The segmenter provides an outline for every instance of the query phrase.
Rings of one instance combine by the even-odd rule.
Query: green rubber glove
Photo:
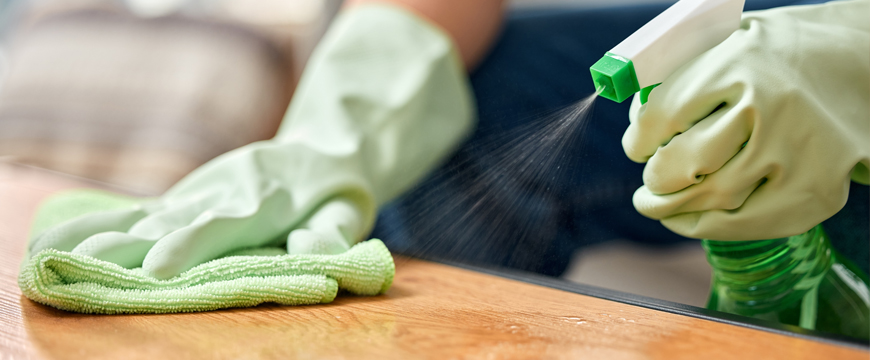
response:
[[[240,249],[273,246],[285,243],[290,254],[310,253],[329,254],[341,253],[369,234],[379,206],[415,184],[463,139],[472,126],[472,99],[462,63],[447,35],[407,11],[384,5],[360,6],[340,15],[310,59],[278,134],[274,139],[251,144],[218,157],[189,174],[159,199],[117,210],[95,213],[75,218],[36,234],[28,248],[31,256],[49,248],[92,256],[128,268],[143,267],[151,276],[163,279],[173,277],[195,266]]]
[[[870,24],[870,1],[838,1],[816,6],[796,6],[745,14],[740,29],[719,45],[685,65],[652,91],[645,106],[635,97],[630,114],[631,123],[623,138],[624,149],[631,160],[647,163],[643,175],[644,185],[636,191],[633,201],[638,211],[683,236],[721,240],[753,240],[784,237],[802,233],[838,212],[846,204],[850,179],[865,184],[870,182]]]

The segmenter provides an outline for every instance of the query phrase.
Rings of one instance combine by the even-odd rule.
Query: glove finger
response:
[[[336,198],[328,202],[316,211],[302,224],[295,230],[290,233],[287,240],[287,252],[293,254],[337,254],[345,252],[355,243],[361,240],[370,229],[370,225],[365,227],[362,214],[356,205],[344,198]]]
[[[680,191],[662,195],[655,194],[646,186],[639,188],[633,196],[633,202],[636,209],[645,216],[655,219],[661,219],[683,213],[713,210],[732,210],[741,207],[752,192],[762,184],[770,173],[770,169],[760,164],[753,163],[756,159],[748,145],[717,171],[704,177],[700,183],[692,185]]]
[[[666,194],[678,191],[702,182],[705,176],[716,172],[738,153],[749,138],[752,131],[752,124],[749,112],[741,105],[720,109],[683,133],[672,138],[668,144],[658,149],[645,166],[643,174],[644,185],[654,194]]]
[[[136,208],[93,213],[75,218],[48,229],[36,236],[30,244],[29,249],[30,256],[34,255],[47,248],[51,248],[63,251],[70,251],[86,239],[95,234],[111,231],[126,231],[138,221],[146,216],[147,212],[140,206],[134,207]]]
[[[191,224],[198,216],[207,210],[213,208],[219,199],[216,197],[197,197],[199,198],[188,199],[182,202],[178,201],[167,204],[163,210],[154,212],[134,224],[128,231],[131,235],[146,239],[157,240],[167,235],[172,232],[187,226]]]
[[[795,196],[783,197],[775,184],[765,183],[758,187],[746,200],[743,205],[734,210],[714,210],[684,213],[664,218],[660,222],[672,231],[688,237],[739,241],[782,238],[805,232],[831,215],[829,209],[817,206],[817,198],[810,196]],[[840,209],[845,205],[848,195],[848,183],[839,198]]]
[[[111,231],[93,235],[82,242],[71,251],[74,253],[88,255],[98,259],[114,263],[126,268],[131,268],[140,267],[146,255],[156,242],[156,240],[139,237],[122,232]]]
[[[244,203],[233,202],[204,211],[187,226],[170,233],[158,241],[148,253],[143,261],[143,268],[156,277],[163,279],[175,276],[197,265],[214,259],[231,251],[245,248],[262,246],[278,239],[298,220],[298,216],[294,217],[294,211],[291,196],[283,189],[274,189],[265,195],[263,200],[249,200]]]
[[[94,189],[72,189],[53,194],[40,203],[31,226],[32,238],[49,228],[53,227],[75,218],[94,213],[131,209],[138,205],[144,208],[153,207],[149,199],[136,198]]]
[[[710,56],[716,56],[715,48],[677,71],[651,92],[646,104],[640,105],[639,95],[634,97],[629,116],[631,122],[622,139],[622,144],[627,156],[633,161],[643,163],[650,159],[660,147],[669,143],[673,137],[687,131],[696,124],[721,108],[736,104],[743,92],[741,85],[736,81],[729,80],[723,71],[711,71],[706,62],[710,62]]]

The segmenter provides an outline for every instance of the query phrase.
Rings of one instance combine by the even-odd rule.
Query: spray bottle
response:
[[[714,274],[707,306],[710,309],[863,339],[870,339],[870,282],[867,275],[831,247],[830,239],[820,224],[806,233],[780,239],[749,241],[725,241],[701,240]],[[684,64],[720,43],[739,28],[744,0],[681,0],[653,19],[609,51],[590,68],[594,85],[600,96],[620,103],[639,91],[641,103],[646,103],[650,91]]]

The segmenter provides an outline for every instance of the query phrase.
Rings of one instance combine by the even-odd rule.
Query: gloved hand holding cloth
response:
[[[846,203],[851,180],[863,184],[870,183],[870,23],[870,0],[833,1],[824,5],[788,7],[744,14],[740,29],[719,45],[686,64],[650,93],[648,103],[641,105],[636,95],[630,113],[630,125],[623,138],[624,151],[634,161],[647,163],[643,174],[644,186],[636,191],[633,201],[638,211],[684,236],[720,240],[755,240],[785,237],[802,233],[837,213]]]
[[[385,5],[356,6],[340,15],[311,57],[276,138],[254,143],[220,156],[191,173],[159,198],[116,209],[80,215],[34,234],[28,250],[32,260],[26,260],[19,284],[29,298],[50,305],[75,303],[77,296],[89,307],[64,306],[67,310],[91,312],[163,312],[204,310],[233,306],[249,306],[274,299],[268,296],[270,289],[305,286],[288,282],[278,273],[268,273],[274,281],[259,285],[261,297],[234,302],[232,284],[223,286],[226,299],[209,306],[180,309],[155,297],[148,306],[117,306],[117,291],[164,291],[170,282],[177,289],[230,279],[212,277],[202,281],[184,282],[212,261],[245,249],[285,247],[292,261],[330,263],[332,257],[312,254],[342,254],[369,234],[379,206],[413,185],[449,153],[471,129],[473,106],[462,64],[448,35],[405,10]],[[226,273],[243,272],[253,260],[248,256],[218,260]],[[365,267],[351,260],[335,261],[355,271],[384,273],[383,283],[392,278],[392,262],[389,258],[390,272]],[[91,295],[71,295],[68,289],[85,287],[104,288]],[[129,280],[113,289],[114,280],[97,279],[105,272]],[[289,274],[332,275],[316,269]],[[239,285],[238,294],[250,295],[257,292]],[[74,272],[61,273],[73,263],[78,264]],[[45,261],[67,264],[52,269]],[[315,303],[332,299],[328,296],[308,301]],[[373,253],[390,258],[386,250]]]

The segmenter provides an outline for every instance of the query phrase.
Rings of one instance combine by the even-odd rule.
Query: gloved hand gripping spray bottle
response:
[[[701,240],[714,274],[707,307],[710,309],[864,339],[870,338],[870,310],[866,306],[869,296],[867,275],[833,249],[827,234],[820,224],[805,233],[786,238],[751,241],[725,241]],[[684,64],[719,44],[739,28],[744,0],[681,0],[649,22],[608,52],[590,68],[594,84],[600,96],[620,103],[639,91],[641,103],[646,103],[651,90]]]

